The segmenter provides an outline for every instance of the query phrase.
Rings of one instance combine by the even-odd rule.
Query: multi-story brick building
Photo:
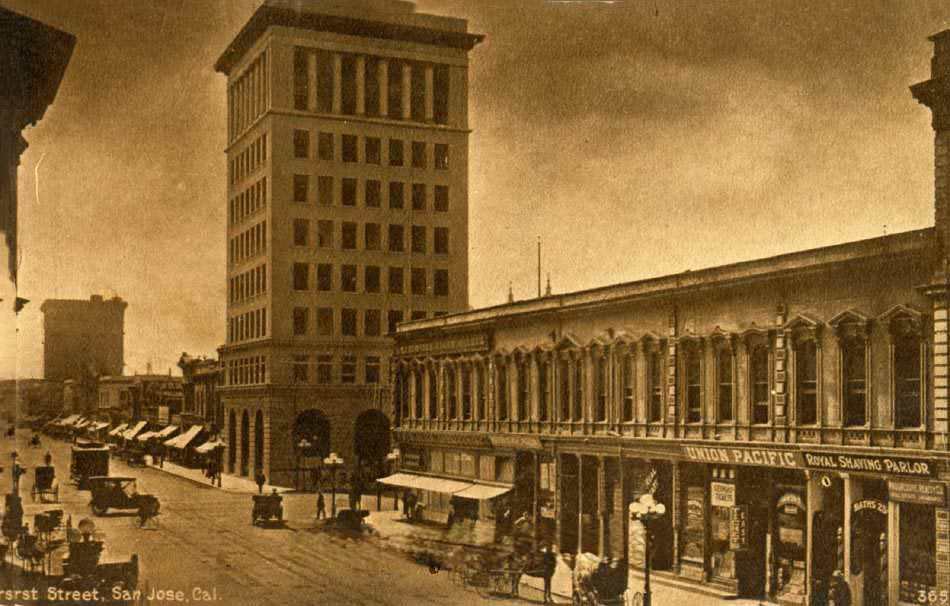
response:
[[[667,514],[654,523],[654,567],[661,579],[709,592],[771,599],[780,603],[824,604],[833,570],[844,570],[856,605],[933,602],[950,592],[950,519],[945,484],[950,480],[947,341],[950,177],[950,30],[936,35],[932,79],[912,88],[915,97],[932,109],[936,141],[936,227],[759,260],[516,303],[400,325],[396,335],[394,403],[402,468],[385,482],[418,491],[435,517],[452,505],[457,515],[479,516],[478,524],[494,523],[503,511],[528,512],[540,541],[553,542],[564,552],[592,552],[628,560],[635,579],[644,562],[644,528],[628,514],[630,504],[647,492],[665,505]]]
[[[392,0],[269,2],[259,8],[215,64],[228,79],[228,273],[227,342],[219,351],[225,377],[221,390],[227,436],[226,471],[246,475],[262,471],[275,481],[288,481],[292,466],[313,464],[332,449],[352,463],[354,455],[366,460],[367,452],[353,443],[358,424],[384,429],[389,424],[381,410],[392,342],[387,336],[401,320],[425,318],[467,309],[468,123],[468,53],[482,38],[468,33],[465,20],[417,13],[412,3]]]
[[[60,381],[71,379],[86,381],[102,375],[122,376],[124,364],[124,316],[127,303],[117,296],[105,301],[100,295],[92,295],[89,300],[66,300],[52,299],[44,301],[41,307],[44,317],[44,379]]]

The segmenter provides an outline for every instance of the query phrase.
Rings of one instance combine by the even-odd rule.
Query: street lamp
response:
[[[396,463],[397,463],[400,457],[400,451],[398,447],[396,447],[385,456],[386,463],[391,466],[390,469],[394,472]],[[394,503],[394,511],[398,511],[398,491],[394,489],[393,493]],[[381,485],[378,481],[378,499],[377,510],[381,510]]]
[[[652,494],[644,493],[635,503],[630,504],[631,517],[640,522],[644,526],[645,542],[645,577],[643,601],[643,606],[651,606],[650,572],[651,568],[651,522],[659,518],[665,514],[665,505],[656,502]]]
[[[324,459],[323,463],[330,468],[332,490],[331,505],[331,517],[336,518],[336,497],[335,486],[336,479],[335,472],[336,468],[343,464],[344,460],[338,456],[335,452],[331,452],[329,456]]]

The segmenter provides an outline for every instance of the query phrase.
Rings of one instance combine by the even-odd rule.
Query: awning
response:
[[[455,494],[454,496],[472,499],[482,500],[486,500],[494,498],[506,493],[512,490],[512,486],[504,487],[482,484],[474,484],[469,488],[465,489]]]
[[[128,423],[123,423],[112,429],[108,434],[110,436],[116,436],[123,432],[128,427]]]
[[[167,446],[182,449],[186,448],[203,429],[201,425],[193,425],[184,433],[163,443]]]
[[[195,449],[197,453],[205,454],[210,452],[216,448],[220,447],[224,447],[227,445],[224,441],[216,439],[217,440],[212,440],[200,445]]]
[[[390,476],[378,480],[381,484],[424,490],[446,494],[455,494],[466,489],[471,488],[473,484],[456,480],[411,474],[397,473]]]
[[[145,421],[139,421],[135,426],[127,430],[121,435],[125,438],[131,440],[135,438],[145,427],[148,423]]]

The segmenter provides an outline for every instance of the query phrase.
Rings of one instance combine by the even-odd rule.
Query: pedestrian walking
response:
[[[262,490],[266,480],[265,476],[262,472],[258,472],[255,477],[255,480],[258,487],[258,493],[262,495]]]
[[[318,489],[317,506],[317,519],[321,520],[326,518],[326,511],[325,500],[323,494]]]

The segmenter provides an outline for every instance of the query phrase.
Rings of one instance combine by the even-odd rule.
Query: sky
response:
[[[416,10],[469,19],[469,30],[487,35],[470,55],[470,305],[480,307],[505,302],[510,281],[516,300],[536,295],[536,240],[542,238],[542,266],[555,294],[927,227],[933,225],[933,139],[929,111],[912,98],[907,86],[928,78],[932,46],[927,37],[950,26],[950,3],[934,1],[668,2],[649,0],[569,3],[534,0],[418,0]],[[2,5],[75,34],[79,40],[56,99],[43,120],[23,133],[30,144],[20,165],[20,295],[32,301],[16,320],[16,350],[6,338],[0,352],[0,378],[42,376],[42,300],[119,295],[130,303],[126,313],[126,372],[168,371],[182,352],[212,356],[225,337],[226,77],[213,71],[214,62],[261,0],[0,0]],[[12,322],[4,315],[0,337],[10,336]]]

